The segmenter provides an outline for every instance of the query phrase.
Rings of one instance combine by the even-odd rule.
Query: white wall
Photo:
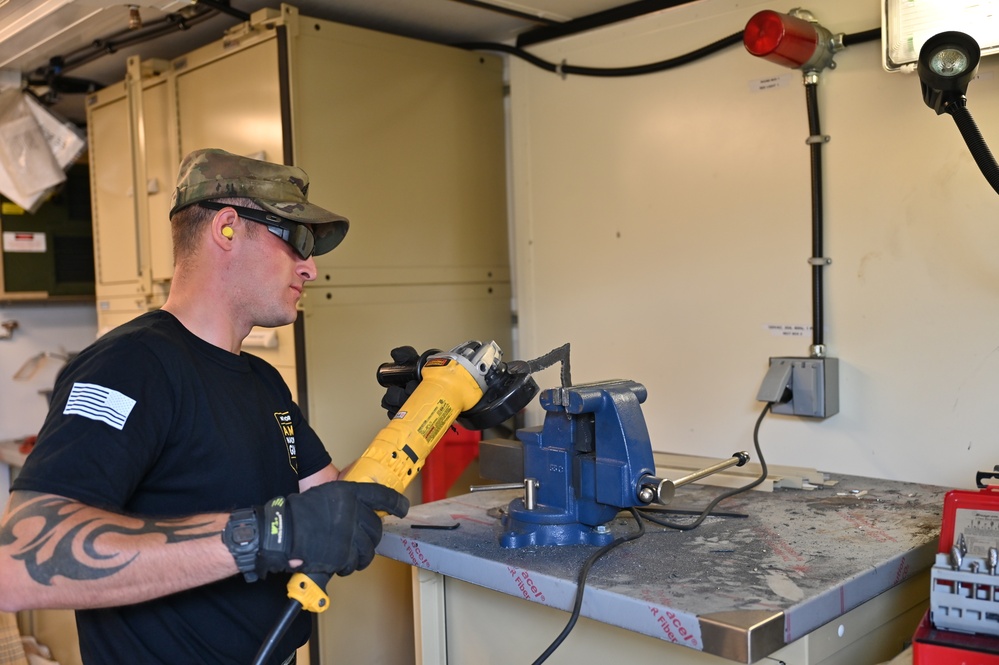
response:
[[[0,340],[0,440],[16,439],[37,433],[47,412],[47,402],[37,391],[52,388],[56,374],[64,363],[53,358],[47,360],[30,379],[14,381],[13,376],[28,359],[42,352],[77,352],[96,339],[96,311],[93,303],[80,304],[0,306],[0,321],[15,320],[20,324],[10,339]]]
[[[767,325],[810,325],[811,214],[805,94],[800,73],[752,56],[740,44],[692,65],[657,74],[619,79],[560,77],[511,58],[511,139],[520,357],[531,358],[571,341],[574,382],[630,377],[650,390],[644,409],[656,450],[725,456],[752,447],[752,428],[763,403],[754,400],[771,356],[808,356],[811,337],[774,337]],[[973,486],[975,472],[999,464],[999,199],[976,167],[950,115],[937,116],[922,103],[917,76],[883,71],[878,41],[838,52],[835,69],[823,71],[818,89],[823,133],[832,137],[824,150],[826,274],[825,340],[830,355],[840,359],[840,413],[824,421],[770,415],[760,431],[767,461],[840,472],[962,487]],[[611,27],[530,49],[550,61],[593,66],[623,66],[664,60],[743,29],[759,9],[789,10],[800,2],[703,0]],[[854,33],[880,26],[879,0],[814,0],[806,6],[832,32]],[[999,58],[986,58],[969,91],[969,107],[986,137],[999,147]],[[755,93],[753,82],[782,75],[783,86]],[[543,387],[557,384],[555,369],[538,377]]]

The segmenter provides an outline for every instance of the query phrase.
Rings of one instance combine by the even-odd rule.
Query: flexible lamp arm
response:
[[[966,100],[962,97],[961,102],[949,103],[944,111],[952,116],[974,159],[980,170],[994,190],[999,194],[999,166],[966,105]]]

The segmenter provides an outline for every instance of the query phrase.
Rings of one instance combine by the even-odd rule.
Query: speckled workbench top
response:
[[[949,488],[832,474],[835,485],[811,490],[776,489],[772,492],[749,492],[723,501],[716,510],[739,514],[745,517],[711,517],[693,531],[672,531],[647,523],[644,537],[615,549],[594,566],[588,579],[583,616],[720,655],[718,642],[731,639],[733,631],[746,639],[755,656],[771,653],[932,566],[937,545],[944,495]],[[469,494],[413,507],[405,520],[387,519],[379,554],[467,582],[565,610],[572,608],[579,568],[595,548],[584,546],[501,548],[499,512],[520,493],[512,490]],[[722,490],[708,485],[681,486],[670,508],[700,509]],[[630,514],[621,513],[611,526],[616,535],[636,529]],[[420,525],[461,525],[451,530],[423,529]]]

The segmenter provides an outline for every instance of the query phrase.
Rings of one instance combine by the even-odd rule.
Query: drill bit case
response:
[[[955,490],[948,492],[945,497],[939,549],[931,573],[930,617],[935,628],[962,632],[999,636],[999,543],[999,486],[986,485],[979,491]]]

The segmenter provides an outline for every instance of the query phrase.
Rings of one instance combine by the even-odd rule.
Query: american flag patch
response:
[[[80,383],[74,383],[65,408],[63,415],[80,415],[90,419],[103,422],[121,431],[127,419],[137,401],[117,391],[96,384]]]

